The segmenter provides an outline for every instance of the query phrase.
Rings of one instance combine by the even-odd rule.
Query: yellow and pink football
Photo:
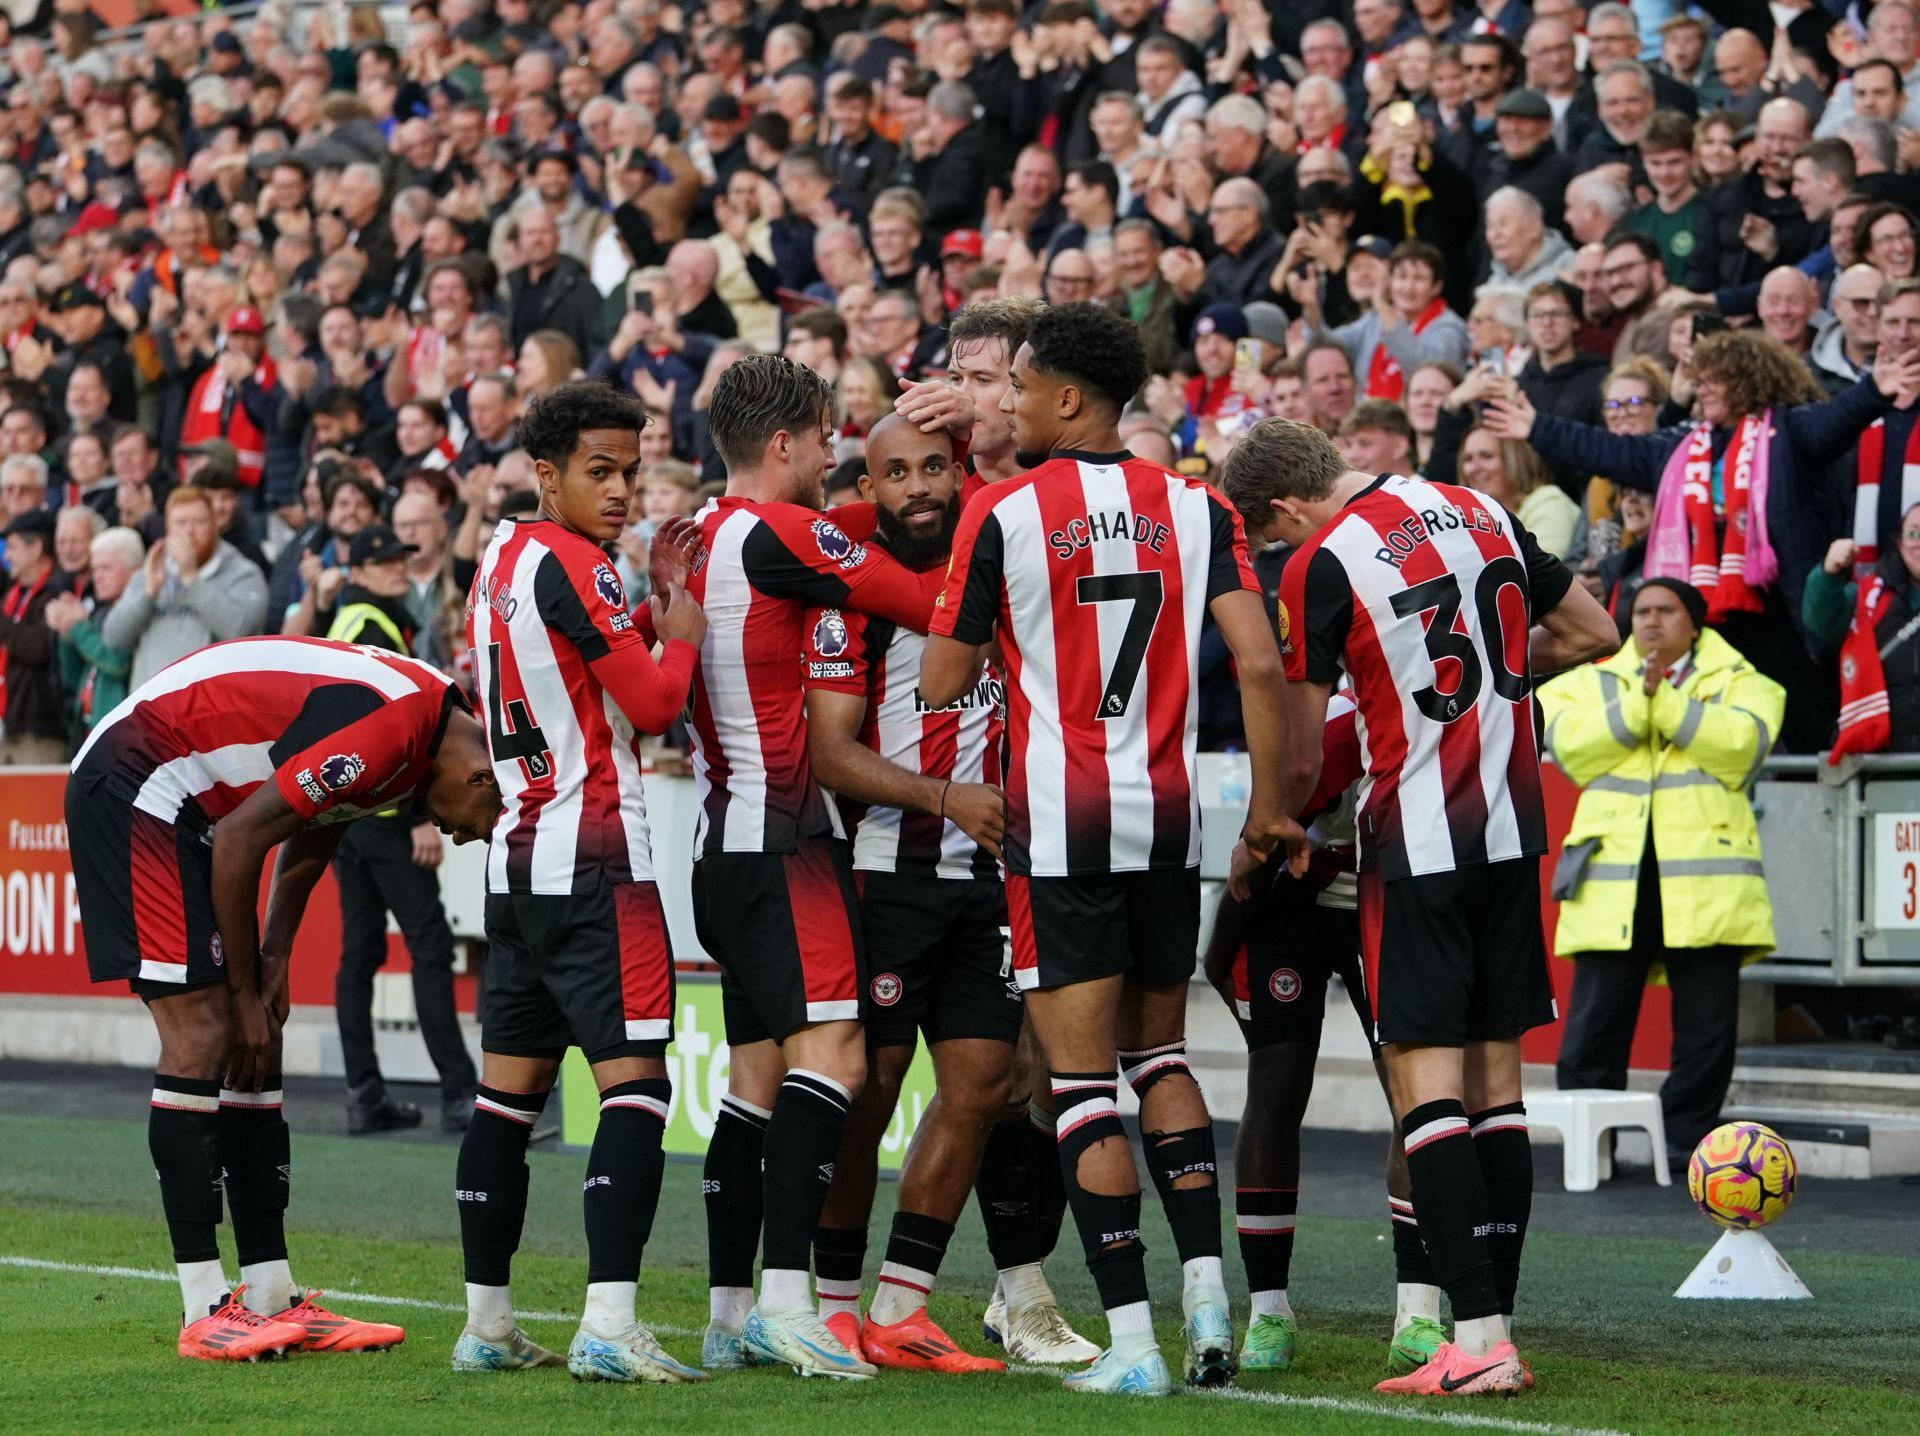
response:
[[[1748,1230],[1763,1227],[1782,1217],[1794,1199],[1798,1172],[1790,1146],[1771,1128],[1753,1121],[1734,1121],[1718,1127],[1701,1140],[1688,1163],[1688,1190],[1698,1208],[1719,1226]]]

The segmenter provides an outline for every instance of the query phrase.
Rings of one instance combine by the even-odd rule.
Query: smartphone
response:
[[[1387,111],[1389,122],[1396,127],[1405,128],[1415,123],[1417,116],[1416,108],[1412,102],[1401,100],[1390,104]]]
[[[1722,331],[1727,327],[1724,316],[1718,313],[1701,312],[1693,315],[1691,323],[1691,338],[1696,341],[1707,335]]]
[[[1504,349],[1497,347],[1491,347],[1482,351],[1479,357],[1480,364],[1496,375],[1505,376],[1507,372],[1507,355]]]
[[[627,307],[629,312],[638,312],[651,316],[654,311],[653,293],[644,283],[635,278],[629,278],[627,290]]]
[[[1243,338],[1236,341],[1235,352],[1235,366],[1257,369],[1264,364],[1265,345],[1262,340],[1251,338]]]

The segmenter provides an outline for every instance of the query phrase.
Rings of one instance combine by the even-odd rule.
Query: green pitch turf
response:
[[[338,1310],[405,1323],[409,1341],[390,1355],[299,1357],[276,1365],[220,1367],[180,1361],[172,1352],[178,1312],[142,1123],[0,1118],[0,1428],[10,1432],[234,1431],[485,1433],[635,1429],[769,1433],[824,1430],[962,1433],[1329,1432],[1408,1436],[1432,1425],[1555,1436],[1589,1432],[1856,1432],[1884,1436],[1920,1429],[1920,1346],[1915,1339],[1920,1260],[1799,1251],[1793,1261],[1818,1299],[1809,1303],[1678,1303],[1669,1295],[1711,1240],[1703,1222],[1695,1245],[1546,1234],[1529,1241],[1518,1336],[1539,1377],[1536,1391],[1512,1401],[1427,1402],[1376,1397],[1392,1300],[1390,1249],[1382,1221],[1303,1219],[1292,1284],[1304,1334],[1300,1365],[1290,1374],[1248,1378],[1236,1392],[1157,1404],[1069,1396],[1045,1373],[966,1379],[890,1373],[867,1385],[799,1381],[783,1370],[731,1373],[698,1388],[638,1389],[576,1385],[562,1372],[454,1376],[447,1368],[461,1293],[450,1148],[296,1135],[292,1238],[295,1279],[323,1287]],[[515,1295],[535,1339],[564,1351],[583,1282],[577,1154],[535,1155],[529,1229],[515,1268]],[[642,1310],[677,1355],[694,1359],[705,1314],[703,1223],[696,1167],[672,1163],[642,1285]],[[992,1280],[976,1217],[965,1216],[933,1312],[970,1349],[983,1350],[977,1319]],[[1051,1272],[1070,1314],[1087,1333],[1103,1332],[1070,1229]],[[1177,1314],[1177,1263],[1156,1203],[1148,1201],[1149,1269],[1163,1315]],[[868,1273],[877,1267],[893,1190],[883,1185]],[[1162,1348],[1177,1361],[1177,1328],[1162,1323]]]

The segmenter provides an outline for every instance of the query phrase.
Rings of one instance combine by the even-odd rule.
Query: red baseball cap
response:
[[[984,240],[980,231],[973,229],[960,229],[948,233],[942,244],[940,253],[942,258],[952,255],[960,255],[977,260],[982,259],[984,252]]]
[[[265,327],[262,317],[256,308],[243,306],[234,310],[227,321],[226,330],[229,335],[240,334],[263,336]]]

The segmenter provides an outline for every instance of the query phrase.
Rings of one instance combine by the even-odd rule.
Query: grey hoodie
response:
[[[134,655],[129,684],[135,689],[164,667],[212,643],[261,632],[267,604],[266,580],[259,569],[224,539],[191,584],[183,583],[169,558],[159,595],[149,597],[143,575],[136,573],[102,625],[102,635],[109,646]]]
[[[1543,231],[1542,245],[1536,257],[1518,272],[1510,272],[1497,260],[1492,261],[1490,271],[1485,283],[1516,288],[1523,292],[1536,284],[1557,278],[1561,269],[1574,253],[1573,247],[1557,229],[1548,228]]]

